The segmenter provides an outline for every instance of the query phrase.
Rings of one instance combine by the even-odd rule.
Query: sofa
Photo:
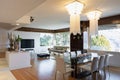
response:
[[[54,52],[59,53],[61,53],[68,52],[66,51],[70,48],[66,46],[55,46],[52,48],[48,48],[49,53]]]

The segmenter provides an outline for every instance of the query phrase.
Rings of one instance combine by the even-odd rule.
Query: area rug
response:
[[[17,80],[12,73],[8,70],[2,70],[4,71],[0,71],[0,80]]]

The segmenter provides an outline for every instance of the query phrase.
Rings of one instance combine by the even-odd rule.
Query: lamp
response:
[[[97,10],[93,11],[89,12],[88,11],[87,16],[90,21],[89,25],[90,25],[89,27],[89,31],[91,32],[89,32],[91,36],[92,35],[98,34],[98,21],[102,13],[101,11]]]
[[[65,6],[67,10],[70,15],[70,33],[73,33],[75,36],[78,32],[78,34],[81,34],[80,25],[80,15],[83,8],[84,4],[81,3],[77,1],[75,1]]]

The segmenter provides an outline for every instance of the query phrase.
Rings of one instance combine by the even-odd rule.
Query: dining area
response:
[[[71,74],[69,75],[75,78],[75,80],[110,80],[109,64],[109,58],[113,56],[112,54],[108,53],[97,53],[93,52],[81,53],[81,51],[73,51],[71,52],[65,52],[63,56],[64,56],[63,59],[59,57],[56,57],[56,70],[55,80],[59,80],[56,76],[57,76],[57,72],[60,72],[63,76],[62,75],[63,79],[64,80],[68,80],[70,79],[65,79],[65,75],[69,73]]]

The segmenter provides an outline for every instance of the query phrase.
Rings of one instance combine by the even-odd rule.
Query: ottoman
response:
[[[40,58],[45,57],[50,57],[50,54],[46,53],[41,53],[36,55],[38,56],[36,57],[42,57]]]

